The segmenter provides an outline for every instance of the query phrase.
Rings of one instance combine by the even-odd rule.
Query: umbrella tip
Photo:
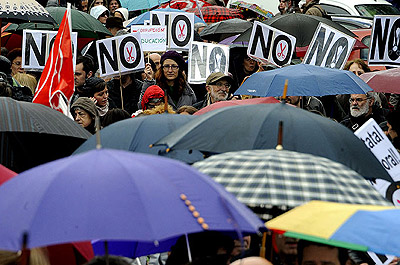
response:
[[[172,150],[169,148],[168,148],[166,149],[166,153],[168,153]]]
[[[283,146],[279,144],[278,144],[275,149],[278,150],[283,150]]]
[[[155,145],[151,144],[150,143],[149,148],[151,148]]]

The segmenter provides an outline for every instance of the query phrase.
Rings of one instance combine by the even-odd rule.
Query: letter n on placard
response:
[[[260,59],[266,61],[268,60],[271,46],[272,37],[273,33],[268,26],[257,21],[255,21],[253,25],[253,28],[251,34],[247,51],[247,54],[252,57]]]
[[[39,31],[25,30],[23,32],[22,55],[22,62],[23,68],[28,69],[44,68],[46,60],[46,48],[47,34]]]
[[[206,74],[207,62],[207,47],[204,43],[200,42],[194,42],[196,41],[192,42],[192,47],[189,51],[188,79],[189,83],[199,84],[204,82],[207,78]]]

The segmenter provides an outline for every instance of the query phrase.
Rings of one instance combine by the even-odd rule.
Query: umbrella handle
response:
[[[266,242],[267,232],[263,232],[262,243],[260,250],[260,257],[265,258],[266,254]]]

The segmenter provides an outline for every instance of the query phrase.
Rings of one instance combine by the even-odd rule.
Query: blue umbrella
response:
[[[137,17],[130,23],[129,23],[127,27],[129,27],[135,25],[143,25],[145,20],[150,20],[150,11],[149,11],[142,14]],[[157,9],[151,11],[162,12],[186,12],[181,10],[169,8],[164,8],[166,9]],[[194,23],[206,23],[198,17],[199,16],[194,15]],[[130,2],[134,3],[134,1],[132,1]],[[166,0],[165,2],[167,2]]]
[[[342,94],[364,94],[372,89],[360,78],[349,71],[328,68],[305,64],[299,64],[268,71],[255,73],[246,80],[238,89],[234,94],[241,95],[261,96],[265,97],[270,96],[282,96],[285,80],[288,79],[288,85],[287,96],[320,96]]]
[[[116,150],[100,149],[61,159],[36,167],[22,173],[0,186],[0,249],[16,251],[21,248],[22,236],[27,231],[29,239],[27,247],[31,248],[68,242],[86,241],[96,239],[137,241],[157,244],[185,234],[200,232],[207,230],[226,232],[240,231],[244,233],[255,233],[265,227],[260,219],[220,185],[207,176],[187,165],[178,161],[162,157]]]
[[[198,151],[178,150],[168,153],[164,152],[164,148],[158,147],[149,148],[149,145],[167,135],[173,131],[178,129],[189,121],[194,120],[197,116],[172,114],[162,114],[160,115],[153,115],[124,120],[110,125],[101,130],[101,143],[104,148],[109,148],[129,151],[156,155],[160,155],[179,160],[188,163],[192,163],[203,159],[203,154]],[[77,154],[85,152],[96,148],[96,136],[94,135],[82,144],[73,154]]]
[[[156,6],[159,6],[160,4],[168,2],[169,0],[125,0],[121,0],[121,6],[128,9],[129,11],[133,11],[146,9],[150,9]]]

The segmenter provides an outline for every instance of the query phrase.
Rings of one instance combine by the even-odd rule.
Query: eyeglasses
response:
[[[349,103],[352,103],[356,101],[358,103],[360,103],[370,98],[361,99],[363,98],[354,98],[356,99],[350,98],[349,101]]]
[[[108,14],[109,13],[105,12],[103,13],[98,17],[106,17],[107,16],[108,18]]]
[[[175,70],[176,70],[180,67],[177,65],[164,65],[162,66],[164,70],[172,69]]]
[[[220,88],[224,88],[229,89],[231,88],[231,85],[228,83],[216,82],[218,83],[213,84],[211,84]]]

